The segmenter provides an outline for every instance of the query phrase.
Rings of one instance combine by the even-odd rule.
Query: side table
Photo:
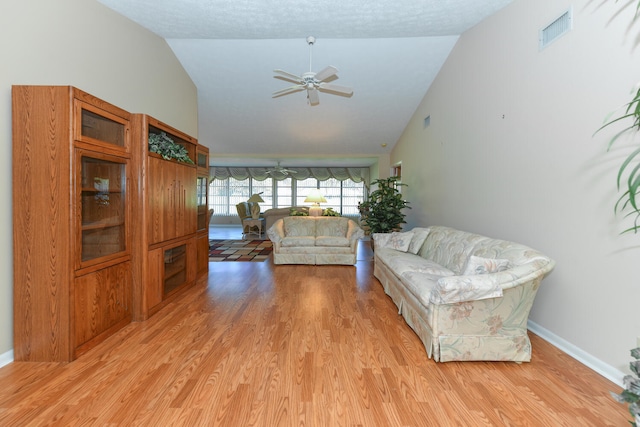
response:
[[[242,239],[244,240],[249,234],[257,234],[261,238],[264,231],[264,224],[265,218],[254,219],[250,218],[248,219],[243,219],[242,221],[243,231],[243,235]],[[258,227],[258,232],[252,231],[250,230],[254,227]],[[247,232],[244,231],[245,227],[247,227]]]

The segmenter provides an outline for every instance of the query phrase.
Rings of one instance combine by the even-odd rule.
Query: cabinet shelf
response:
[[[112,190],[104,191],[98,190],[94,188],[88,187],[84,187],[80,190],[84,193],[99,194],[116,194],[123,193],[123,191],[119,190]]]
[[[83,232],[84,231],[104,229],[115,227],[120,227],[125,225],[125,221],[98,221],[100,222],[95,222],[83,224],[81,228]]]

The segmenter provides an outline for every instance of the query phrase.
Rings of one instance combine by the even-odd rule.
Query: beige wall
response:
[[[628,370],[629,352],[640,335],[638,262],[640,255],[640,235],[618,235],[630,223],[612,215],[616,198],[615,177],[626,148],[606,153],[607,133],[592,136],[607,114],[630,99],[630,92],[640,79],[640,53],[636,44],[640,23],[630,26],[635,2],[605,2],[553,0],[517,0],[501,12],[466,32],[459,40],[392,153],[391,163],[403,161],[403,181],[409,185],[403,192],[414,208],[408,211],[408,225],[446,225],[526,244],[549,254],[558,265],[542,285],[532,311],[532,321],[574,349],[619,372]],[[574,29],[542,51],[538,51],[538,31],[573,5]],[[424,129],[423,119],[430,114],[431,125]],[[628,7],[618,16],[617,12],[628,3]]]
[[[23,84],[34,85],[72,85],[131,112],[147,113],[197,138],[197,90],[165,41],[93,0],[29,0],[18,2],[4,1],[0,15],[0,51],[2,55],[0,70],[0,198],[3,202],[0,208],[0,246],[4,255],[0,260],[0,356],[13,348],[12,284],[11,139],[11,85]]]

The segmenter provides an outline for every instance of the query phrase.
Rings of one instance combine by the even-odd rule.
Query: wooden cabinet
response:
[[[131,268],[130,261],[98,270],[76,278],[74,285],[74,315],[76,355],[79,355],[90,348],[94,337],[120,328],[131,321]]]
[[[67,86],[12,86],[13,175],[14,309],[14,360],[19,361],[69,361],[131,320],[132,273],[129,221],[131,205],[130,179],[131,167],[130,113],[75,88]]]
[[[196,169],[173,161],[168,161],[150,154],[148,158],[148,179],[147,183],[149,192],[148,202],[149,206],[148,226],[149,244],[162,242],[196,232]]]
[[[206,193],[198,195],[198,187],[207,185],[198,176],[204,165],[166,160],[157,154],[148,152],[148,134],[166,134],[185,149],[191,160],[203,159],[198,153],[209,153],[195,139],[149,116],[130,113],[70,86],[13,86],[12,91],[13,135],[14,345],[14,360],[69,362],[133,320],[143,320],[164,306],[208,269],[199,257],[200,233],[204,233],[201,212]]]
[[[134,232],[134,298],[133,302],[134,320],[144,320],[171,301],[180,290],[195,283],[197,272],[196,234],[198,226],[197,167],[196,163],[186,163],[166,159],[155,153],[149,152],[147,143],[150,134],[164,133],[177,143],[185,148],[192,160],[196,159],[197,140],[170,126],[147,115],[133,114],[132,126],[135,144],[134,161],[138,167],[137,191],[139,204],[136,209],[140,214]]]
[[[197,271],[199,276],[208,273],[209,251],[209,228],[210,216],[208,204],[209,168],[209,148],[198,145],[197,150],[197,183],[196,187],[197,201],[197,235],[196,239],[197,255]]]

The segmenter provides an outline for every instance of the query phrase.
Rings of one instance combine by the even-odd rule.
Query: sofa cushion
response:
[[[282,238],[281,243],[282,247],[304,247],[315,246],[315,241],[316,241],[315,237],[309,236],[289,236]]]
[[[439,277],[452,276],[454,272],[432,261],[413,254],[402,252],[387,248],[377,248],[376,253],[377,257],[382,261],[393,271],[399,276],[408,271],[417,272],[435,275]]]
[[[429,232],[428,228],[415,228],[411,231],[413,232],[413,236],[410,243],[408,250],[409,253],[416,254],[419,252],[423,244],[426,239]]]
[[[388,248],[403,252],[407,252],[411,243],[411,241],[414,235],[412,231],[408,232],[377,233],[374,233],[373,237],[376,247]]]
[[[324,236],[345,237],[347,232],[348,227],[349,219],[345,217],[321,217],[316,219],[316,231],[315,235],[318,237],[320,236]]]
[[[509,266],[509,260],[503,259],[486,258],[472,255],[469,259],[464,270],[463,275],[472,275],[494,273],[506,270]]]
[[[285,237],[306,236],[311,236],[315,237],[316,222],[314,218],[304,217],[283,217]]]
[[[350,246],[350,241],[346,237],[328,236],[319,236],[315,238],[315,246],[342,247],[346,247]]]

